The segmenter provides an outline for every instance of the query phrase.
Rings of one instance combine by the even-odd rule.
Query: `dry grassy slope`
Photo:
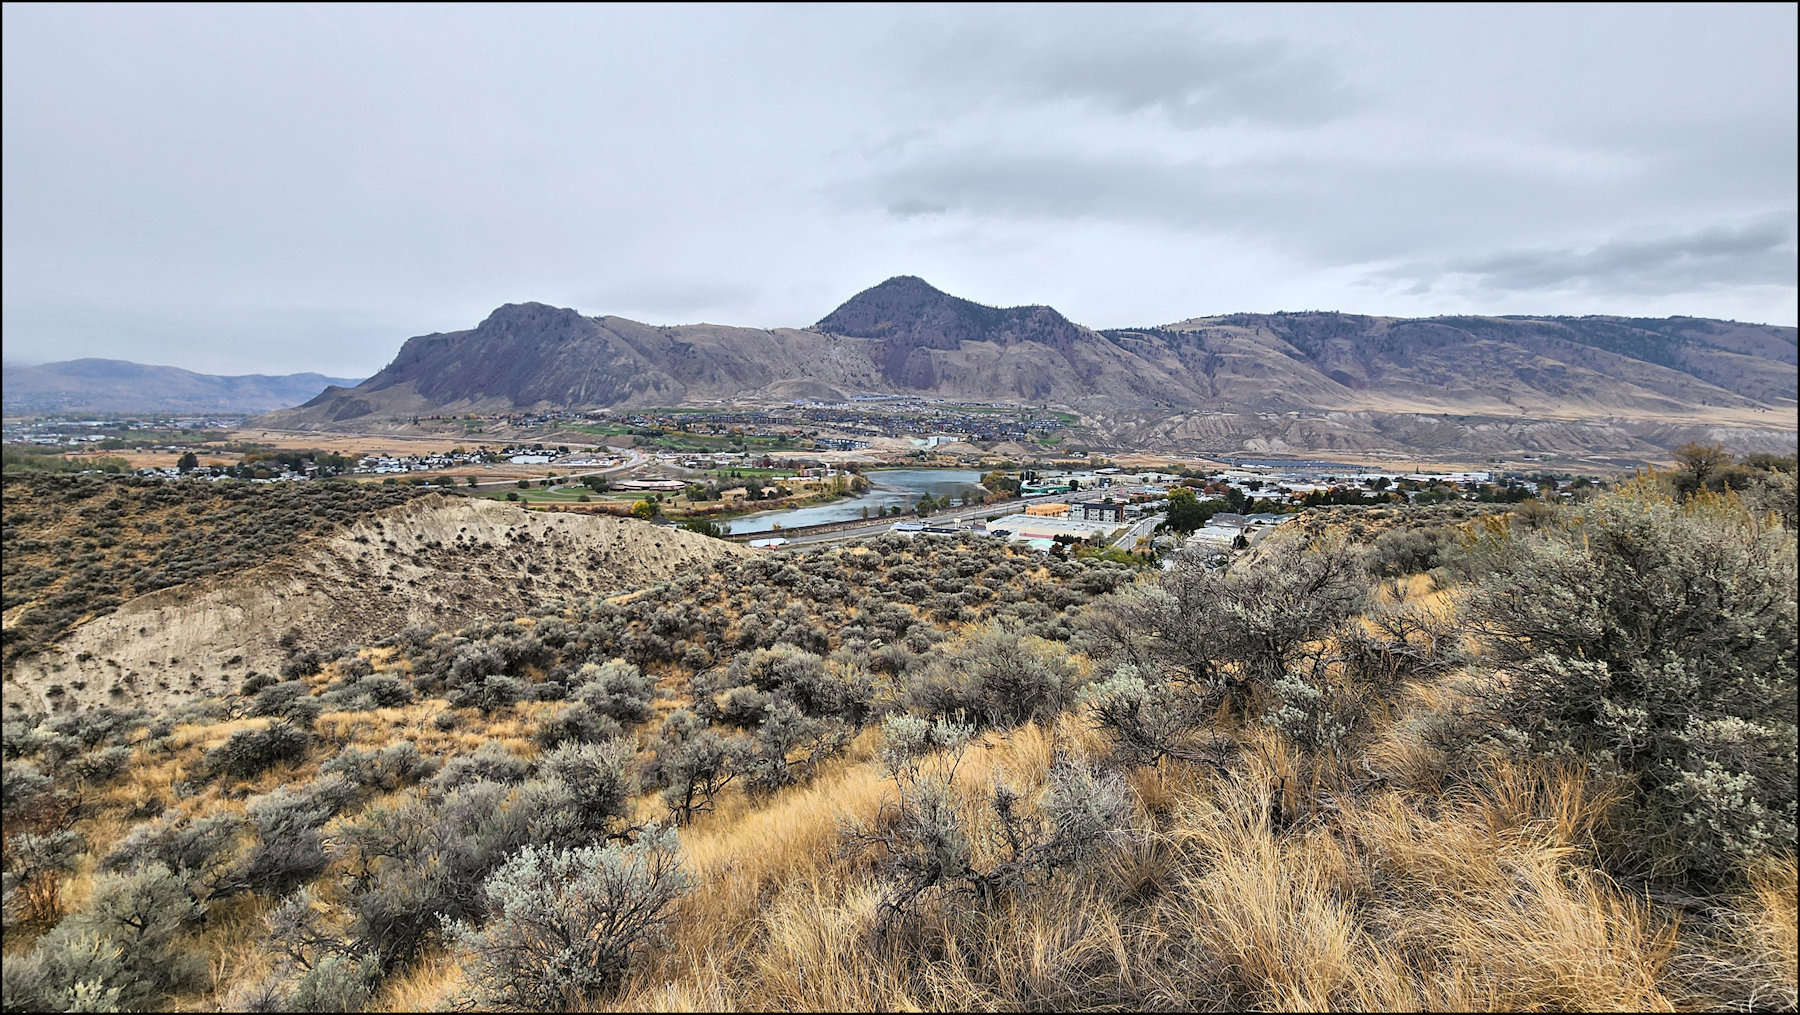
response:
[[[1408,412],[1337,411],[1333,412],[1241,413],[1217,412],[1186,413],[1162,418],[1126,415],[1085,417],[1073,440],[1101,448],[1158,448],[1199,453],[1361,453],[1401,457],[1467,456],[1468,460],[1525,453],[1568,455],[1608,454],[1655,458],[1688,441],[1720,442],[1735,453],[1794,454],[1797,438],[1791,414],[1770,413],[1762,426],[1741,418],[1714,422],[1638,420],[1609,418],[1553,419],[1524,415],[1503,416]]]
[[[629,519],[526,511],[500,502],[433,497],[392,508],[305,545],[278,561],[153,592],[127,601],[115,612],[80,625],[36,656],[20,660],[6,683],[7,701],[29,711],[51,708],[45,692],[52,684],[63,686],[62,709],[133,703],[152,707],[233,688],[251,671],[274,672],[286,655],[277,642],[294,630],[302,647],[327,648],[379,640],[413,623],[455,628],[547,601],[613,594],[669,578],[686,566],[725,555],[755,554],[734,544]]]
[[[1738,386],[1750,371],[1784,366],[1759,345],[1754,357],[1698,346],[1681,347],[1672,359],[1700,367],[1700,375],[1584,343],[1567,322],[1490,319],[1393,319],[1334,314],[1250,315],[1192,320],[1168,326],[1166,333],[1187,336],[1169,349],[1219,381],[1214,396],[1237,405],[1255,404],[1256,389],[1240,389],[1245,382],[1276,381],[1275,393],[1291,407],[1384,409],[1395,400],[1451,412],[1528,410],[1533,412],[1668,413],[1705,405],[1743,407],[1794,399],[1791,377],[1784,390],[1758,375],[1748,394]]]

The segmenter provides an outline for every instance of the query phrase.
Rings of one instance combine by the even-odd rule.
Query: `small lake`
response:
[[[871,484],[871,490],[863,495],[817,506],[743,516],[721,523],[729,526],[730,533],[755,533],[772,531],[775,526],[790,528],[855,520],[865,517],[874,517],[896,504],[905,511],[927,493],[940,500],[943,496],[959,497],[979,489],[980,471],[972,470],[917,469],[872,471],[864,474]]]

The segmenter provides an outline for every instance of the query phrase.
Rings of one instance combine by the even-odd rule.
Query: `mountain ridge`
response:
[[[330,377],[319,373],[222,375],[206,374],[181,368],[105,358],[85,358],[42,364],[3,364],[4,411],[8,414],[83,412],[263,412],[292,405],[328,386],[356,385],[358,379]]]
[[[659,326],[536,303],[504,304],[471,330],[409,338],[391,364],[358,386],[328,388],[299,408],[272,413],[262,422],[296,429],[359,426],[376,419],[444,412],[498,412],[804,400],[841,401],[857,391],[1056,406],[1118,433],[1197,414],[1359,413],[1652,421],[1794,430],[1796,329],[1703,319],[1452,315],[1417,319],[1324,312],[1217,315],[1146,328],[1090,329],[1046,306],[994,307],[950,295],[913,276],[897,276],[855,295],[806,329],[761,329],[714,325]]]

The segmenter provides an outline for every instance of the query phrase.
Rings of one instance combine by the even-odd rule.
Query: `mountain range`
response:
[[[1098,447],[1138,446],[1201,451],[1574,452],[1643,453],[1709,437],[1746,450],[1792,450],[1796,425],[1796,328],[1693,318],[1448,317],[1408,319],[1319,312],[1226,315],[1140,328],[1092,330],[1045,306],[997,308],[949,295],[914,277],[902,275],[858,294],[809,328],[765,330],[714,325],[656,326],[536,303],[505,304],[472,330],[410,338],[388,366],[359,385],[330,387],[302,406],[259,418],[262,425],[301,429],[353,429],[420,414],[842,400],[861,391],[1048,406],[1080,414],[1076,436]]]
[[[329,386],[354,386],[358,380],[329,377],[315,373],[223,376],[198,373],[174,367],[144,365],[122,360],[89,358],[35,365],[4,364],[2,380],[4,411],[7,415],[50,413],[256,413],[293,405],[316,395]]]

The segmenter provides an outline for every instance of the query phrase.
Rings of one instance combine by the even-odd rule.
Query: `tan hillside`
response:
[[[135,704],[154,707],[231,690],[251,672],[273,673],[291,652],[280,643],[291,633],[297,647],[323,649],[377,640],[415,623],[454,627],[562,601],[614,594],[663,580],[714,558],[754,554],[734,544],[631,519],[528,511],[500,502],[433,496],[379,512],[328,535],[313,538],[282,557],[244,570],[210,576],[128,599],[113,613],[87,620],[35,654],[16,660],[6,679],[8,704],[31,710]]]
[[[1413,320],[1322,312],[1227,315],[1154,327],[1097,331],[1069,321],[1051,307],[993,308],[942,293],[917,277],[897,277],[860,293],[808,329],[749,329],[715,325],[657,326],[532,303],[503,305],[473,330],[411,338],[383,371],[354,388],[333,387],[302,406],[261,416],[261,425],[288,429],[377,431],[419,414],[844,399],[860,391],[1055,406],[1082,414],[1081,441],[1108,450],[1144,448],[1203,453],[1346,450],[1434,455],[1460,443],[1466,453],[1498,454],[1578,448],[1639,456],[1708,435],[1668,427],[1710,427],[1734,450],[1783,452],[1795,446],[1796,329],[1696,319],[1445,317]],[[1575,424],[1554,435],[1519,434],[1515,426],[1549,421]],[[1282,418],[1295,416],[1324,424],[1288,427]],[[1222,430],[1203,421],[1230,416]]]

